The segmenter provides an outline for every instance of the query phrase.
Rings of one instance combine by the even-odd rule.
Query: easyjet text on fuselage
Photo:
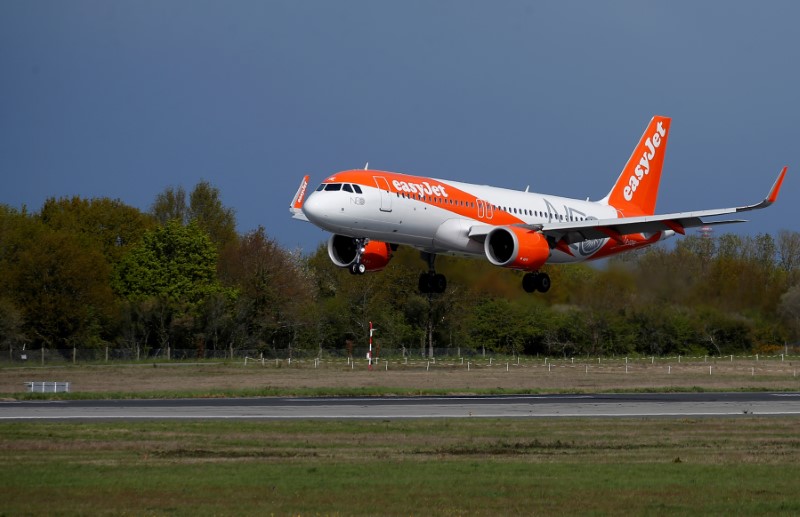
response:
[[[397,180],[393,180],[392,183],[396,190],[408,193],[424,195],[442,197],[446,198],[449,197],[443,185],[431,185],[428,181],[423,181],[419,183],[413,183]]]

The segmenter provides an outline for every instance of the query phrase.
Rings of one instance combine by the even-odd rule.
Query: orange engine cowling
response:
[[[328,242],[328,253],[330,258],[334,264],[340,267],[347,267],[355,261],[357,248],[357,244],[353,238],[341,235],[332,235]],[[361,255],[361,263],[365,266],[367,271],[379,271],[386,267],[388,263],[393,256],[391,246],[387,243],[379,241],[369,241]]]
[[[551,254],[551,249],[545,237],[540,233],[516,227],[496,227],[487,236],[484,245],[485,253],[489,261],[495,265],[517,269],[534,271],[539,269],[548,259]]]

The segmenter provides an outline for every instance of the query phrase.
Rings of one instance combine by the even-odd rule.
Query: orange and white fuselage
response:
[[[413,246],[431,258],[439,254],[484,257],[495,265],[534,272],[546,263],[569,263],[601,258],[650,245],[691,227],[738,222],[742,220],[708,221],[703,218],[763,208],[775,201],[786,171],[784,166],[765,200],[758,204],[734,208],[655,215],[656,200],[670,128],[670,118],[653,117],[609,194],[599,201],[580,200],[544,194],[368,169],[346,170],[328,177],[306,198],[308,176],[303,181],[290,208],[295,218],[306,220],[333,234],[328,247],[332,260],[340,266],[352,266],[354,260],[364,265],[358,272],[383,269],[391,256],[391,248],[397,245]]]

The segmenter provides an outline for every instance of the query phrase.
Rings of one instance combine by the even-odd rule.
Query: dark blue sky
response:
[[[796,229],[800,196],[800,40],[796,35],[800,2],[720,2],[348,1],[0,1],[0,203],[37,210],[48,196],[113,197],[146,210],[158,193],[171,184],[191,188],[203,178],[221,189],[224,204],[235,209],[241,233],[261,225],[284,245],[312,250],[326,235],[309,224],[291,220],[287,208],[303,174],[311,174],[313,185],[335,171],[362,166],[437,177],[593,199],[605,196],[653,113],[673,117],[658,212],[727,207],[761,200],[782,165],[791,167],[778,205],[750,216],[752,223],[724,229],[746,234]]]

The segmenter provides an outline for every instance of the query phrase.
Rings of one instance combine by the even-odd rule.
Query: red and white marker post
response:
[[[372,368],[372,336],[374,331],[373,324],[370,320],[369,324],[370,328],[369,335],[369,349],[367,354],[368,364],[368,368],[371,372]]]

